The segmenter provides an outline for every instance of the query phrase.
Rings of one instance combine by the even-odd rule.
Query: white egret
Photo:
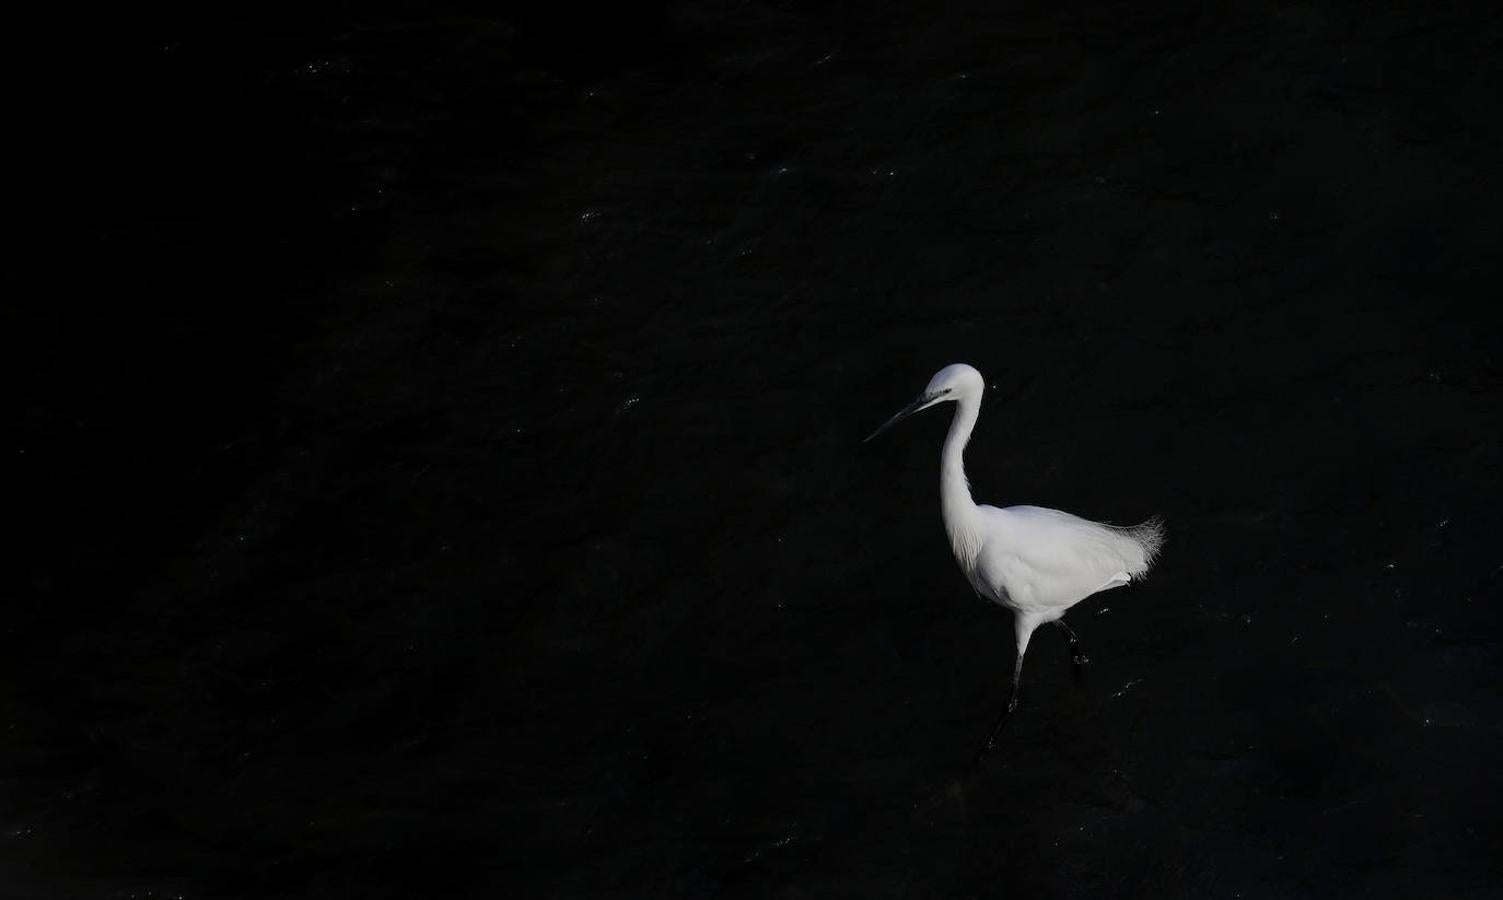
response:
[[[1165,538],[1162,522],[1156,516],[1139,525],[1125,528],[1089,521],[1061,511],[1033,506],[994,507],[973,502],[964,469],[963,454],[978,417],[984,382],[978,370],[966,364],[952,364],[939,371],[918,398],[870,435],[868,442],[907,416],[945,401],[958,404],[942,449],[940,486],[943,522],[958,564],[978,594],[1013,611],[1017,651],[1010,698],[989,735],[984,749],[991,749],[1004,722],[1018,704],[1022,663],[1032,634],[1040,625],[1053,622],[1063,630],[1075,666],[1087,663],[1078,639],[1061,616],[1087,596],[1141,579],[1147,573]]]

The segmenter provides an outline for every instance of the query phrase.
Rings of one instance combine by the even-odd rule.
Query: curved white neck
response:
[[[979,530],[974,522],[979,512],[970,494],[969,485],[964,470],[963,454],[979,415],[979,396],[968,396],[959,400],[942,450],[941,469],[941,491],[942,513],[947,532],[957,556],[972,555],[980,548],[973,545]]]

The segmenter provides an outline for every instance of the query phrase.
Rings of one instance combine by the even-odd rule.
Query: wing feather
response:
[[[990,520],[992,537],[981,554],[989,559],[989,570],[1009,573],[1012,593],[1029,593],[1046,605],[1072,604],[1096,592],[1146,577],[1165,540],[1162,521],[1156,517],[1139,525],[1125,528],[1091,521],[1057,510],[1031,506],[1017,506],[1004,509],[982,507]]]

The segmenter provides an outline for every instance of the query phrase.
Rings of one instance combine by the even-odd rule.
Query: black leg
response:
[[[1088,664],[1089,660],[1082,651],[1079,638],[1062,618],[1055,620],[1055,624],[1063,630],[1067,639],[1072,662],[1077,668]]]
[[[997,719],[981,752],[981,756],[994,749],[996,740],[1003,726],[1011,714],[1017,707],[1019,702],[1021,673],[1024,655],[1021,648],[1016,658],[1013,674],[1010,699]]]

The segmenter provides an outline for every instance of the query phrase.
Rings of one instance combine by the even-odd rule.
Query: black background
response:
[[[1500,371],[1496,362],[1503,21],[1490,5],[950,3],[901,6],[717,1],[700,3],[114,10],[103,20],[66,7],[10,22],[5,319],[7,555],[0,674],[0,887],[4,897],[835,896],[1490,896],[1499,878]],[[1070,616],[1094,662],[1077,682],[1052,631],[1033,641],[1022,708],[997,752],[977,768],[971,759],[1007,689],[1012,622],[965,586],[940,530],[935,473],[944,414],[931,412],[869,446],[859,440],[955,360],[978,366],[991,384],[967,462],[978,501],[1043,504],[1118,523],[1164,514],[1170,541],[1152,579],[1084,602]]]

